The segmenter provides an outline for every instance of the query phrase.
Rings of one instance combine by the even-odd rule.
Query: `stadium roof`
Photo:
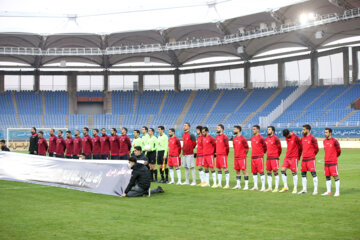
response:
[[[355,9],[358,14],[360,6],[360,1],[354,0],[318,0],[302,2],[274,10],[265,11],[248,15],[215,22],[188,25],[157,30],[149,30],[113,33],[107,34],[81,33],[49,34],[18,33],[6,32],[0,33],[0,47],[33,48],[43,51],[51,49],[75,48],[79,49],[84,48],[99,49],[99,54],[69,54],[65,56],[58,54],[25,54],[4,52],[0,54],[0,62],[13,62],[29,64],[36,69],[54,63],[58,63],[63,60],[67,62],[78,62],[98,65],[103,68],[108,68],[115,65],[136,62],[144,62],[144,57],[150,57],[151,62],[164,64],[174,67],[180,67],[187,63],[200,59],[215,57],[229,57],[236,60],[249,60],[262,53],[276,49],[296,47],[303,50],[313,51],[331,42],[345,38],[360,36],[360,21],[359,17],[301,28],[295,31],[279,32],[262,36],[261,33],[281,26],[306,25],[307,18],[316,18],[320,16],[337,16],[344,15],[344,10]],[[183,42],[197,42],[207,38],[224,39],[228,36],[240,36],[251,34],[252,38],[227,43],[222,40],[220,44],[216,44],[205,47],[191,47],[177,50],[171,48],[164,50],[163,46],[170,43]],[[104,54],[105,50],[116,48],[131,48],[131,46],[146,46],[150,45],[161,46],[161,51],[147,51],[134,53]]]

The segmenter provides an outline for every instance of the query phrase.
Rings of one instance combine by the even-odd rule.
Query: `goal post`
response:
[[[15,143],[19,143],[24,145],[28,144],[31,133],[30,132],[31,128],[7,128],[6,131],[6,143],[9,148],[11,144],[14,147]],[[44,132],[44,138],[48,140],[50,136],[50,130],[53,129],[55,130],[55,135],[57,135],[57,131],[61,129],[64,133],[69,129],[65,128],[36,128],[37,132],[42,131]]]

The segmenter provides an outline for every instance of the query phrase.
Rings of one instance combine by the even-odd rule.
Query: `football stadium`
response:
[[[360,239],[360,230],[360,101],[360,0],[182,0],[85,1],[1,0],[0,8],[0,239],[301,239]]]

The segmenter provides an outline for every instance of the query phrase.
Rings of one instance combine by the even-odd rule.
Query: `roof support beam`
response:
[[[251,58],[252,57],[248,55],[245,50],[245,46],[242,46],[243,48],[243,53],[238,53],[238,48],[241,47],[241,45],[239,43],[235,42],[236,43],[232,43],[232,47],[233,46],[235,50],[237,55],[243,60],[245,61],[249,61]],[[217,25],[218,29],[222,32],[224,36],[226,35],[230,35],[231,33],[228,29],[223,23],[219,22],[215,25]]]
[[[37,69],[41,67],[42,57],[41,55],[37,55],[36,57],[35,55],[35,59],[33,65],[34,68]],[[42,36],[40,43],[38,47],[43,50],[45,50],[46,43],[47,37],[48,36]]]
[[[344,10],[348,10],[356,7],[353,6],[353,5],[346,0],[329,0],[329,2],[337,7],[338,7]]]

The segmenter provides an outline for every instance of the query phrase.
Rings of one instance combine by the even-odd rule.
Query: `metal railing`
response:
[[[163,45],[159,44],[145,44],[125,46],[117,46],[109,47],[103,50],[99,48],[52,48],[46,49],[27,47],[0,47],[0,55],[20,55],[43,56],[90,56],[113,55],[117,55],[141,53],[164,52],[174,50],[189,49],[202,47],[217,46],[239,42],[290,32],[337,22],[344,21],[360,17],[360,8],[356,8],[354,9],[346,10],[341,16],[336,13],[332,13],[320,16],[313,20],[306,23],[297,23],[283,24],[279,26],[262,29],[257,29],[227,35],[221,38],[220,37],[202,38],[175,42],[167,43]]]

